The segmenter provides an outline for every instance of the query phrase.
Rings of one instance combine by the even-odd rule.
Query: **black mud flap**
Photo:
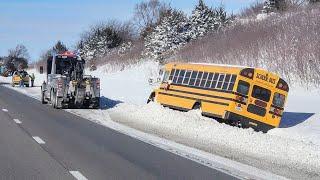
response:
[[[255,130],[256,131],[260,131],[264,133],[266,133],[270,130],[276,127],[257,121],[243,116],[231,112],[227,112],[225,116],[225,119],[231,123],[238,124],[240,123],[242,128],[251,128]]]

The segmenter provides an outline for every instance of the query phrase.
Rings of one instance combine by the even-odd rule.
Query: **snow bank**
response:
[[[2,83],[3,85],[3,83],[7,84],[11,84],[12,80],[12,78],[10,77],[6,77],[0,76],[0,85]]]
[[[111,118],[115,121],[142,130],[142,131],[154,134],[194,147],[204,150],[211,153],[226,157],[264,169],[282,175],[290,176],[290,178],[305,177],[311,174],[310,178],[317,176],[317,172],[320,172],[320,146],[316,144],[292,139],[286,136],[282,137],[279,133],[264,134],[255,132],[250,129],[241,129],[218,123],[212,119],[208,118],[202,117],[199,112],[193,111],[185,113],[164,108],[155,103],[141,106],[135,105],[131,105],[123,103],[114,108],[109,111]],[[293,168],[297,172],[291,172]]]
[[[29,75],[35,74],[33,75],[35,75],[35,79],[34,84],[36,86],[41,86],[44,81],[46,81],[46,75],[44,74],[40,74],[38,70],[36,69],[30,69],[28,70],[27,71]]]
[[[101,84],[101,94],[106,97],[110,99],[115,99],[118,101],[134,104],[145,104],[148,98],[154,87],[149,85],[148,80],[151,77],[156,77],[158,72],[159,72],[158,63],[152,61],[148,61],[129,67],[127,67],[121,71],[108,73],[109,68],[110,69],[109,65],[107,65],[100,67],[95,71],[91,72],[87,71],[87,73],[100,78]]]
[[[262,14],[258,14],[256,18],[259,22],[260,21],[266,19],[268,16],[268,14],[264,13],[260,13]]]

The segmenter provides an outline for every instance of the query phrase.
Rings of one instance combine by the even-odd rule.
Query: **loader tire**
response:
[[[54,108],[57,109],[62,109],[62,106],[61,101],[60,103],[58,96],[57,98],[57,94],[58,93],[54,92]]]
[[[55,109],[57,109],[57,99],[56,94],[53,90],[53,97],[52,104]]]
[[[96,98],[96,101],[93,106],[93,109],[100,109],[100,98]]]
[[[43,90],[41,93],[41,102],[42,104],[46,104],[45,97],[45,92]]]

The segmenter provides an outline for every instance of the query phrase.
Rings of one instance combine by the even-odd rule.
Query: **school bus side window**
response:
[[[180,70],[178,69],[176,69],[174,75],[173,79],[173,83],[177,83],[178,78],[179,76]]]
[[[249,90],[250,86],[251,85],[247,82],[240,80],[238,83],[237,92],[244,95],[248,95]]]
[[[223,88],[222,87],[223,82],[225,77],[225,74],[220,74],[218,84],[216,88],[219,89]]]
[[[200,87],[204,88],[208,77],[208,73],[206,72],[205,71],[202,77],[201,84],[200,82]]]
[[[211,86],[212,89],[215,89],[216,87],[217,82],[219,77],[219,73],[215,73],[213,79]]]
[[[175,69],[172,69],[169,77],[169,80],[173,80],[174,75],[175,71]]]
[[[232,75],[228,89],[230,91],[232,91],[234,87],[235,81],[237,76],[236,75]]]
[[[284,106],[285,100],[285,96],[279,93],[275,93],[274,95],[273,102],[274,105],[282,108]]]
[[[177,84],[182,84],[184,76],[185,76],[185,70],[181,70],[178,78]]]
[[[191,75],[191,77],[189,83],[190,86],[194,86],[195,82],[197,77],[198,71],[193,71]]]
[[[209,73],[208,78],[206,83],[205,88],[210,88],[214,74],[215,73]]]
[[[184,85],[188,85],[191,75],[192,71],[189,70],[187,71],[186,72],[183,82]]]
[[[227,74],[224,81],[222,89],[225,90],[227,90],[228,86],[230,82],[231,75]]]
[[[201,72],[199,71],[196,81],[195,86],[198,87],[200,86],[200,82],[202,78],[203,72]]]
[[[165,71],[162,82],[168,82],[169,78],[169,74],[170,72],[169,71]]]

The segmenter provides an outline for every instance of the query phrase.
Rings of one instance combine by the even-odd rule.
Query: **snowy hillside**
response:
[[[145,62],[147,63],[141,63],[137,65],[130,66],[125,69],[116,71],[110,69],[109,65],[107,65],[100,67],[95,71],[91,72],[87,70],[86,72],[101,79],[101,86],[102,96],[106,97],[106,98],[133,104],[144,104],[152,91],[154,87],[150,86],[147,80],[152,77],[157,77],[158,71],[159,73],[158,63],[150,61]]]
[[[198,111],[184,112],[175,111],[161,106],[155,103],[147,104],[145,103],[150,93],[154,87],[148,84],[149,77],[156,77],[158,70],[158,64],[151,61],[147,61],[119,70],[110,71],[111,68],[106,65],[98,68],[98,70],[88,73],[101,78],[102,104],[102,110],[68,110],[94,121],[103,124],[110,120],[152,134],[215,154],[247,164],[284,176],[295,179],[302,179],[306,177],[309,179],[319,179],[320,175],[320,109],[316,106],[319,101],[320,91],[313,89],[306,90],[300,87],[291,87],[285,113],[280,128],[274,129],[265,134],[255,132],[250,129],[241,129],[218,123],[212,119],[208,118],[202,117]],[[13,88],[16,90],[36,97],[40,96],[40,88]],[[40,85],[45,78],[34,70],[29,70],[36,74],[36,85]],[[11,81],[3,78],[0,81]]]

